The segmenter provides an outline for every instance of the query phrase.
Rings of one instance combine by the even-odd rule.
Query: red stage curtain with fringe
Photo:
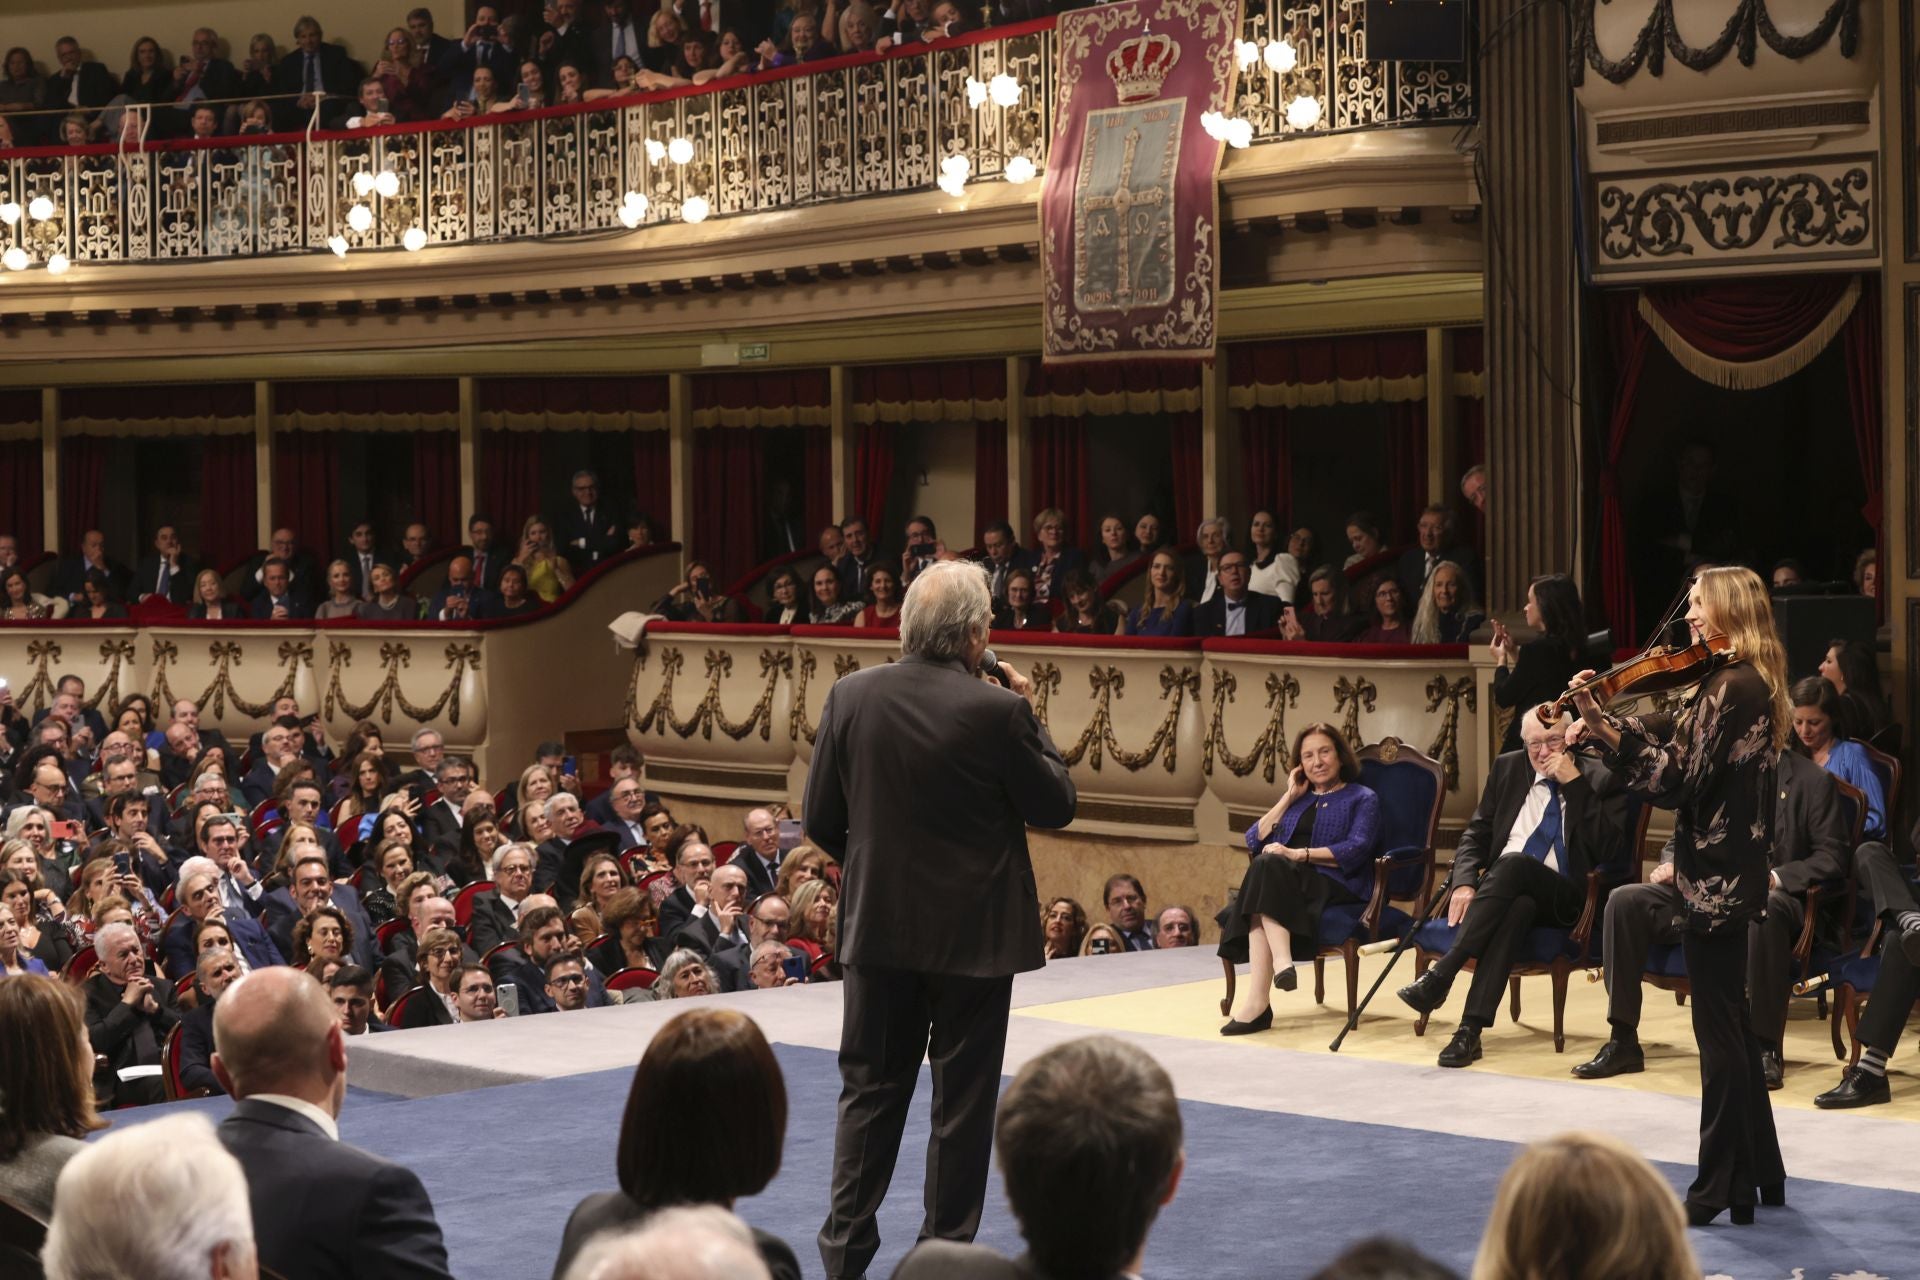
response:
[[[858,429],[855,457],[854,510],[846,515],[859,517],[866,523],[871,538],[877,544],[882,535],[887,495],[893,478],[895,448],[891,425],[875,424]]]
[[[482,512],[494,520],[496,541],[500,546],[510,543],[517,549],[520,532],[528,518],[540,512],[541,432],[501,429],[481,432],[479,489]]]
[[[208,567],[221,568],[258,550],[255,443],[253,435],[215,435],[204,439],[201,455],[201,491],[200,554]]]
[[[0,442],[0,504],[4,504],[5,517],[0,517],[0,525],[16,537],[18,550],[23,562],[41,553],[43,540],[42,447],[37,433],[31,437]],[[39,390],[0,390],[0,425],[39,424],[43,413]]]
[[[1424,400],[1391,402],[1387,405],[1389,429],[1389,499],[1392,510],[1390,535],[1395,545],[1411,544],[1415,539],[1419,514],[1426,505],[1428,448],[1426,405]]]
[[[298,544],[324,559],[335,555],[343,540],[338,527],[340,496],[337,442],[326,432],[277,432],[274,441],[274,525],[293,529]]]
[[[1057,508],[1065,514],[1070,545],[1089,546],[1086,530],[1090,515],[1089,480],[1085,420],[1079,417],[1040,416],[1029,424],[1031,467],[1029,495],[1031,509],[1036,518],[1042,510]],[[1017,539],[1032,542],[1032,530],[1015,530]]]
[[[732,582],[758,563],[758,541],[763,503],[764,461],[758,437],[761,428],[717,427],[695,431],[693,447],[694,488],[697,493],[689,558],[703,560],[720,583]]]

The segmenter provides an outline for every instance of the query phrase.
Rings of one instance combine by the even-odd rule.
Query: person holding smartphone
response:
[[[745,611],[739,600],[720,591],[715,583],[710,569],[703,561],[689,561],[685,578],[655,604],[654,611],[673,621],[694,622],[737,623],[746,621]]]

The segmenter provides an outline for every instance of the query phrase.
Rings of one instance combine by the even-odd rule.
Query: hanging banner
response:
[[[1215,352],[1220,268],[1217,170],[1222,144],[1207,134],[1200,117],[1230,107],[1240,20],[1240,0],[1120,0],[1059,15],[1055,127],[1041,200],[1044,287],[1043,358],[1047,363],[1134,358],[1209,359]]]

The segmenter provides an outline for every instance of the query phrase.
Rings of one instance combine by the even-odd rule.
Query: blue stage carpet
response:
[[[1399,1235],[1466,1275],[1499,1178],[1517,1149],[1509,1143],[1183,1102],[1188,1166],[1178,1199],[1163,1212],[1150,1238],[1144,1271],[1149,1280],[1200,1280],[1305,1277],[1355,1239],[1373,1233]],[[566,1217],[582,1195],[614,1186],[613,1149],[631,1073],[624,1069],[406,1101],[351,1089],[342,1122],[343,1138],[414,1167],[429,1188],[460,1280],[536,1280],[549,1275]],[[1920,1195],[1793,1180],[1786,1209],[1763,1210],[1752,1228],[1715,1227],[1690,1233],[1706,1275],[1745,1280],[1894,1277],[1913,1275]],[[777,1045],[790,1096],[790,1122],[783,1171],[766,1192],[737,1206],[748,1222],[788,1239],[810,1274],[818,1274],[815,1234],[824,1215],[839,1080],[834,1055],[828,1051]],[[873,1274],[883,1278],[912,1244],[919,1225],[928,1082],[925,1072],[881,1225],[884,1243]],[[1019,1249],[1018,1233],[997,1176],[990,1188],[980,1241],[1009,1252]],[[1668,1181],[1683,1191],[1692,1169],[1663,1164]],[[177,1104],[223,1115],[230,1104],[216,1099]],[[160,1113],[157,1108],[113,1117],[122,1126]],[[1863,1168],[1898,1153],[1862,1151]]]

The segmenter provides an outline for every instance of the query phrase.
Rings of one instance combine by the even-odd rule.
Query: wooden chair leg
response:
[[[1564,1052],[1565,1037],[1564,1032],[1564,1013],[1570,969],[1566,961],[1560,960],[1555,962],[1551,972],[1552,988],[1554,1045],[1556,1053]]]
[[[1855,996],[1851,988],[1843,985],[1837,994],[1833,1011],[1829,1023],[1831,1042],[1836,1059],[1846,1061],[1847,1053],[1841,1037],[1841,1024]]]
[[[1510,991],[1509,1003],[1510,1007],[1510,1020],[1517,1024],[1520,1018],[1521,1004],[1521,981],[1518,976],[1514,976],[1509,979]]]
[[[1221,1012],[1223,1016],[1229,1016],[1236,992],[1237,974],[1234,962],[1222,956],[1221,961],[1223,966],[1225,985],[1225,994],[1221,1002]]]
[[[1432,958],[1428,953],[1416,949],[1414,965],[1416,980],[1424,975],[1432,965]],[[1423,1013],[1416,1019],[1415,1030],[1416,1036],[1424,1036],[1431,1014]]]
[[[1314,997],[1316,1004],[1325,1004],[1324,956],[1315,955],[1314,964]]]
[[[1351,1023],[1358,1008],[1359,997],[1358,944],[1350,939],[1342,945],[1346,983],[1346,1010],[1348,1019]]]

